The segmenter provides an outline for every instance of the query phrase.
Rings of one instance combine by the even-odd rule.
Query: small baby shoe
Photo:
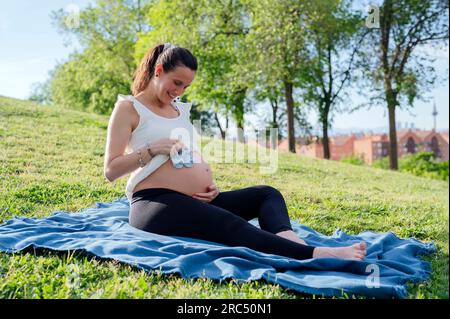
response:
[[[177,151],[171,153],[170,157],[174,167],[177,168],[182,168],[183,166],[183,160],[181,154],[180,155],[181,150]]]
[[[188,168],[193,166],[193,155],[192,151],[185,147],[182,150],[182,155],[183,165]]]

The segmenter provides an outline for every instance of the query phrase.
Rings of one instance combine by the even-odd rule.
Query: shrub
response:
[[[384,157],[378,160],[375,160],[372,165],[372,167],[380,168],[384,169],[388,169],[390,168],[389,157]]]
[[[449,162],[445,160],[445,162],[437,160],[434,156],[432,152],[420,152],[415,154],[409,154],[402,157],[399,161],[399,167],[400,171],[409,172],[415,175],[439,179],[448,180],[449,176]]]
[[[417,176],[427,177],[435,179],[448,180],[449,178],[449,161],[439,161],[438,159],[434,158],[434,154],[431,152],[420,152],[415,154],[409,154],[405,155],[399,159],[399,171],[411,173]],[[379,160],[375,160],[372,166],[378,168],[389,169],[389,157],[386,157]]]
[[[349,156],[345,156],[340,159],[341,162],[347,163],[355,165],[361,165],[359,166],[365,165],[365,161],[364,160],[361,156],[355,155],[351,155]]]

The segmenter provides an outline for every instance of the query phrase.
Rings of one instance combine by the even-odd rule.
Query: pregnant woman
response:
[[[130,174],[126,187],[126,194],[130,203],[129,224],[136,228],[161,235],[191,237],[233,246],[245,246],[258,251],[300,259],[331,257],[356,260],[365,259],[365,242],[343,247],[315,247],[308,245],[292,231],[284,196],[276,189],[265,184],[235,190],[220,192],[213,180],[211,168],[204,160],[198,146],[198,134],[189,119],[191,103],[181,103],[179,98],[194,79],[197,68],[197,60],[189,50],[166,43],[157,46],[149,50],[136,71],[132,87],[132,96],[119,95],[109,122],[104,165],[104,174],[110,183],[125,175]],[[247,221],[258,217],[260,229]]]

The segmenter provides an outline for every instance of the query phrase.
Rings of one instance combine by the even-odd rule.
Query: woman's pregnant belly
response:
[[[203,193],[208,191],[207,187],[213,184],[212,172],[210,167],[203,159],[200,154],[194,152],[194,163],[192,167],[175,168],[170,159],[168,160],[155,171],[139,183],[136,186],[133,192],[143,189],[150,188],[169,188],[185,194],[191,196],[195,193]]]

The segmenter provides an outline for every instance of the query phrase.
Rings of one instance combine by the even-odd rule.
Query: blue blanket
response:
[[[97,202],[95,206],[73,213],[62,211],[57,211],[47,218],[31,218],[15,217],[0,226],[0,251],[9,252],[16,252],[31,246],[38,248],[46,248],[60,251],[79,250],[90,253],[102,258],[111,258],[150,271],[156,269],[166,273],[178,273],[186,279],[191,278],[204,277],[217,280],[232,278],[239,282],[262,279],[299,292],[324,296],[364,296],[380,298],[407,298],[406,282],[417,282],[427,280],[431,272],[431,264],[419,258],[436,252],[435,244],[431,243],[423,243],[413,239],[401,239],[392,233],[377,233],[366,231],[356,236],[347,234],[338,228],[332,236],[326,236],[294,221],[291,222],[295,232],[305,239],[308,244],[318,246],[338,246],[347,245],[364,240],[367,244],[367,258],[363,261],[351,261],[332,258],[297,260],[291,258],[258,252],[245,247],[231,247],[206,241],[180,237],[170,237],[145,232],[131,227],[128,223],[129,203],[125,196],[111,202]],[[252,219],[251,223],[258,226],[257,221]]]

